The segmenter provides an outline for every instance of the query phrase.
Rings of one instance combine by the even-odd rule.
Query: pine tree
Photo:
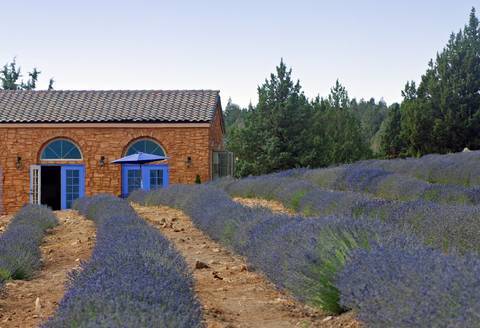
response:
[[[360,120],[355,115],[350,106],[350,101],[345,87],[337,80],[326,100],[317,96],[313,103],[314,112],[313,121],[310,128],[310,137],[308,161],[310,166],[314,167],[318,167],[341,163],[347,163],[371,156],[368,143],[362,132]]]
[[[403,139],[401,137],[401,112],[399,104],[394,104],[389,108],[387,117],[383,123],[384,129],[382,132],[380,143],[380,147],[383,154],[388,158],[394,158],[400,156],[405,150]]]
[[[245,121],[245,127],[236,131],[229,137],[231,140],[230,147],[239,159],[237,163],[237,169],[240,175],[262,174],[304,165],[302,161],[306,145],[307,136],[305,126],[311,111],[308,101],[301,90],[299,81],[294,82],[291,76],[292,70],[287,68],[282,59],[280,65],[276,67],[276,73],[271,74],[270,79],[265,80],[264,84],[258,87],[259,100],[257,106],[249,109]]]
[[[432,152],[442,153],[459,151],[466,147],[473,149],[480,149],[480,136],[478,132],[480,128],[480,36],[479,21],[473,8],[470,15],[468,24],[456,34],[452,33],[446,46],[436,57],[435,61],[430,61],[426,72],[423,76],[417,90],[414,84],[407,84],[404,93],[405,100],[402,106],[402,134],[410,155],[420,155]]]

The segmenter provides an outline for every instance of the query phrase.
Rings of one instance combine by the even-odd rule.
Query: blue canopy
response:
[[[168,157],[151,154],[149,154],[140,152],[135,154],[129,155],[113,161],[110,163],[119,164],[144,164],[168,159]]]

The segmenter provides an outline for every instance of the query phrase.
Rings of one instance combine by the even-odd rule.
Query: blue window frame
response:
[[[134,154],[141,152],[143,153],[152,154],[160,156],[165,156],[165,153],[161,145],[154,141],[149,139],[141,139],[137,141],[136,141],[131,145],[128,148],[126,152],[126,156]]]
[[[85,170],[83,165],[61,165],[61,209],[70,209],[72,205],[75,200],[84,196],[85,192]]]
[[[160,168],[153,168],[149,170],[149,182],[150,190],[154,190],[159,189],[163,187],[163,179],[164,169]]]
[[[143,189],[148,191],[166,187],[168,186],[169,176],[168,164],[133,165],[127,164],[129,165],[122,165],[122,196],[126,197],[133,191],[139,189]]]
[[[136,168],[131,168],[127,170],[127,182],[128,194],[129,194],[133,191],[141,188],[141,170]]]
[[[41,160],[81,160],[82,156],[80,151],[78,147],[72,142],[68,140],[64,139],[57,139],[50,142],[43,150],[40,156]]]

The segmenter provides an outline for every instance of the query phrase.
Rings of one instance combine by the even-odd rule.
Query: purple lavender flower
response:
[[[193,280],[184,260],[167,239],[137,215],[133,209],[126,201],[107,195],[101,195],[79,200],[75,205],[82,214],[95,221],[97,228],[96,244],[90,260],[81,264],[81,269],[71,274],[68,289],[63,298],[55,315],[43,327],[68,327],[72,326],[87,327],[203,327],[201,307],[193,292]]]

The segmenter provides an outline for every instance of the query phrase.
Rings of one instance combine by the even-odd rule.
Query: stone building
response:
[[[145,189],[161,188],[173,183],[194,183],[197,176],[204,182],[218,176],[231,174],[233,169],[232,156],[224,151],[224,135],[225,131],[219,92],[208,90],[150,90],[146,91],[0,91],[0,212],[12,213],[28,202],[48,205],[54,209],[70,208],[73,201],[80,196],[106,192],[124,196],[140,186],[140,178]],[[140,166],[111,164],[114,159],[139,152],[168,156],[166,161]]]

